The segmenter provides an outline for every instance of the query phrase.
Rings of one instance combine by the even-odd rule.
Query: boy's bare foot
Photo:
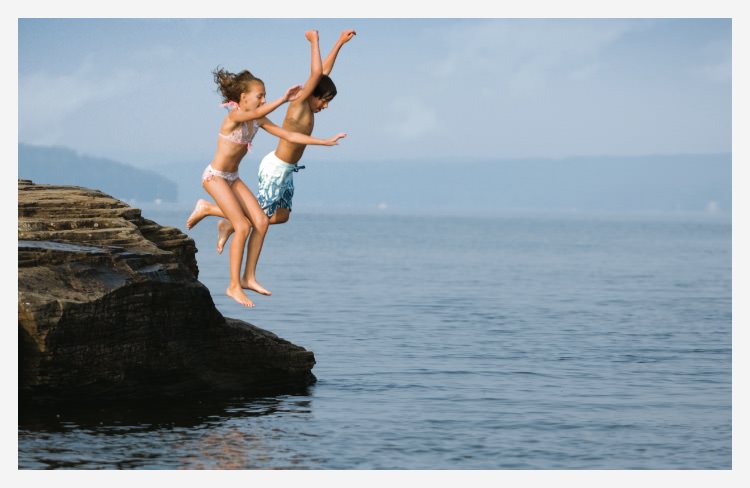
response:
[[[241,288],[234,288],[230,287],[225,290],[227,295],[232,298],[240,304],[246,307],[251,308],[256,305],[249,299]]]
[[[263,295],[267,296],[271,296],[273,294],[268,290],[266,289],[255,280],[242,279],[241,284],[242,288],[251,290]]]
[[[218,235],[217,244],[217,250],[218,254],[222,254],[225,245],[227,241],[230,236],[234,231],[232,223],[223,218],[218,221],[217,226]]]
[[[208,206],[209,202],[203,199],[199,199],[196,204],[193,211],[187,220],[187,228],[190,229],[202,220],[207,214],[205,211],[206,206]]]

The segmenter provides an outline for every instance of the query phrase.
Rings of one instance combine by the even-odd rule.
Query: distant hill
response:
[[[719,154],[619,156],[475,160],[446,159],[430,160],[331,161],[302,158],[306,168],[295,175],[294,209],[303,212],[391,211],[395,212],[484,213],[511,211],[634,213],[653,212],[702,213],[732,216],[732,153]],[[19,176],[40,183],[71,184],[96,188],[128,202],[152,203],[157,199],[191,208],[197,198],[210,198],[200,184],[200,176],[207,163],[203,161],[165,163],[154,166],[151,172],[110,160],[86,157],[64,148],[49,148],[19,144]],[[260,156],[252,155],[241,164],[240,175],[255,194],[257,187],[257,173]]]
[[[28,179],[41,184],[57,184],[81,186],[100,190],[114,197],[130,203],[149,203],[157,201],[176,202],[178,189],[176,184],[158,173],[133,167],[113,160],[84,156],[68,148],[36,146],[25,144],[18,144],[18,178]]]

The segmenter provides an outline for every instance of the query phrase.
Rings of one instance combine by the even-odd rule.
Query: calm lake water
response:
[[[215,219],[207,219],[187,234],[197,242],[200,277],[224,315],[248,321],[315,352],[317,383],[307,390],[274,397],[214,399],[145,408],[126,407],[89,411],[19,412],[18,469],[696,469],[727,470],[732,468],[732,228],[729,218],[673,216],[502,215],[480,218],[454,216],[318,215],[295,212],[290,222],[270,229],[259,267],[259,280],[274,293],[272,297],[252,296],[258,307],[246,311],[223,294],[228,280],[228,256],[215,254]],[[145,217],[183,229],[189,210],[144,212]]]

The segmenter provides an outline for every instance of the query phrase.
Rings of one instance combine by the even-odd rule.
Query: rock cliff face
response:
[[[309,385],[316,380],[311,371],[315,363],[313,353],[245,322],[223,317],[215,307],[208,289],[198,281],[195,242],[176,228],[164,227],[142,217],[140,211],[101,192],[80,187],[39,185],[20,179],[18,183],[18,268],[19,400],[35,403],[78,400],[88,401],[172,397],[216,392],[246,394],[283,391]]]

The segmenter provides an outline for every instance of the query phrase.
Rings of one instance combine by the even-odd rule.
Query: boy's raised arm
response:
[[[334,46],[327,56],[324,62],[323,61],[322,73],[326,75],[330,75],[334,65],[337,56],[341,48],[346,43],[354,37],[356,33],[353,29],[349,29],[342,32],[339,38]]]
[[[303,100],[311,95],[318,83],[322,74],[322,66],[319,45],[319,35],[317,30],[310,30],[305,33],[305,37],[311,44],[311,69],[310,76],[303,86],[303,87],[295,98],[297,100]]]

